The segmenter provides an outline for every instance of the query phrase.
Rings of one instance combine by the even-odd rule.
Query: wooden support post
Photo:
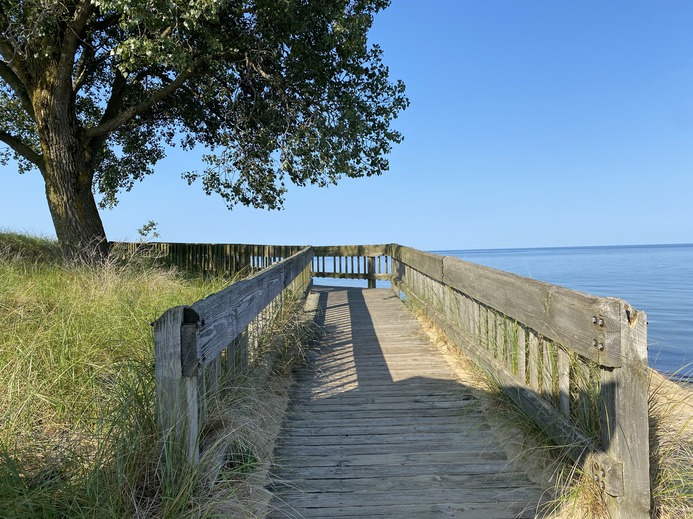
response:
[[[523,385],[527,386],[527,366],[526,362],[527,356],[526,329],[519,323],[517,323],[517,374]]]
[[[375,276],[375,257],[370,257],[368,258],[367,269],[367,273],[370,275]],[[374,277],[368,279],[368,288],[376,288],[376,281]]]
[[[566,416],[570,417],[570,360],[567,352],[561,347],[556,344],[557,360],[558,394],[559,410]]]
[[[595,466],[594,475],[604,490],[610,516],[614,518],[645,519],[650,517],[649,445],[648,402],[647,333],[645,313],[634,310],[624,302],[620,302],[620,327],[622,364],[620,368],[602,369],[601,384],[601,415],[602,445],[607,455],[622,464],[623,486],[622,492],[615,492],[599,477],[604,471]]]
[[[165,455],[180,456],[194,464],[199,463],[198,432],[199,434],[197,364],[196,349],[196,324],[200,317],[191,308],[180,306],[168,310],[156,321],[154,329],[156,396],[157,419]]]
[[[540,341],[538,336],[534,330],[529,330],[528,336],[529,344],[528,374],[529,384],[530,388],[537,393],[540,393],[539,376],[539,368],[540,364],[539,357],[539,350]]]

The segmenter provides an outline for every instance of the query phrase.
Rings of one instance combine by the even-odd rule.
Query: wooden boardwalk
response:
[[[423,518],[430,517],[499,518],[532,517],[542,491],[522,473],[514,470],[479,411],[473,391],[457,378],[442,355],[424,336],[416,319],[389,290],[317,287],[325,333],[308,366],[299,372],[289,411],[277,448],[271,489],[276,495],[271,504],[270,518],[330,517],[351,518]]]

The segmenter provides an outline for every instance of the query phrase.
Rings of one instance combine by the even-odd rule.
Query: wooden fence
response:
[[[248,274],[266,268],[295,254],[306,247],[298,246],[243,244],[208,244],[156,242],[138,243],[115,242],[110,245],[116,256],[121,256],[125,258],[135,255],[151,257],[164,264],[174,266],[183,271],[206,275],[228,275],[232,276],[241,273]]]
[[[612,517],[649,518],[650,498],[648,427],[648,393],[646,315],[619,299],[592,296],[459,260],[392,244],[392,289],[418,302],[427,314],[465,353],[494,378],[506,394],[554,440],[588,471],[599,486]]]
[[[368,281],[368,288],[375,288],[377,280],[390,280],[390,259],[387,245],[365,245],[343,246],[321,246],[313,247],[314,253],[312,272],[313,277],[324,278],[349,279],[360,279]]]
[[[157,418],[165,450],[174,455],[173,459],[186,459],[195,464],[199,462],[199,437],[206,417],[207,399],[218,394],[219,382],[224,374],[232,374],[247,365],[256,352],[264,329],[281,310],[287,290],[304,295],[311,285],[310,267],[313,257],[313,249],[307,248],[302,251],[189,306],[179,306],[168,310],[154,323],[155,363]]]
[[[127,258],[138,255],[152,258],[164,264],[174,266],[183,271],[197,274],[226,275],[232,276],[241,273],[247,274],[261,270],[295,254],[305,247],[297,246],[245,244],[205,244],[152,242],[140,243],[114,242],[111,246],[117,257]],[[375,288],[375,280],[390,280],[390,268],[389,245],[362,245],[342,246],[313,246],[314,256],[311,273],[314,278],[355,279],[367,280],[369,288]]]

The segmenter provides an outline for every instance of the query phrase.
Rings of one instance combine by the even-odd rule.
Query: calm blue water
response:
[[[453,256],[472,262],[599,296],[617,297],[625,300],[637,309],[646,311],[648,319],[649,362],[651,366],[670,374],[692,375],[693,368],[693,244],[681,245],[662,245],[515,249],[431,251],[437,254]],[[366,286],[364,281],[336,280],[315,280],[321,284],[337,284],[351,286]],[[385,286],[378,281],[378,287]]]
[[[693,373],[693,277],[693,244],[681,245],[661,245],[524,249],[435,251],[436,254],[453,256],[472,262],[599,296],[617,297],[625,300],[637,309],[647,312],[648,326],[649,364],[661,371],[686,375]]]

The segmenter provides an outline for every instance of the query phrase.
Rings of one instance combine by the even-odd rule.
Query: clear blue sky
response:
[[[428,250],[693,242],[693,2],[681,0],[642,1],[632,0],[575,2],[491,0],[394,0],[393,5],[378,16],[370,38],[382,46],[392,77],[404,79],[412,106],[395,122],[406,138],[391,154],[391,169],[378,178],[347,180],[335,188],[290,188],[284,212],[269,212],[239,208],[229,212],[219,198],[209,197],[180,179],[181,170],[198,168],[199,156],[173,151],[158,167],[158,172],[122,196],[118,208],[102,212],[107,234],[111,240],[137,240],[137,229],[149,220],[158,221],[162,241],[320,244],[397,242]],[[38,172],[20,177],[10,166],[0,171],[0,227],[49,235],[53,232]]]

